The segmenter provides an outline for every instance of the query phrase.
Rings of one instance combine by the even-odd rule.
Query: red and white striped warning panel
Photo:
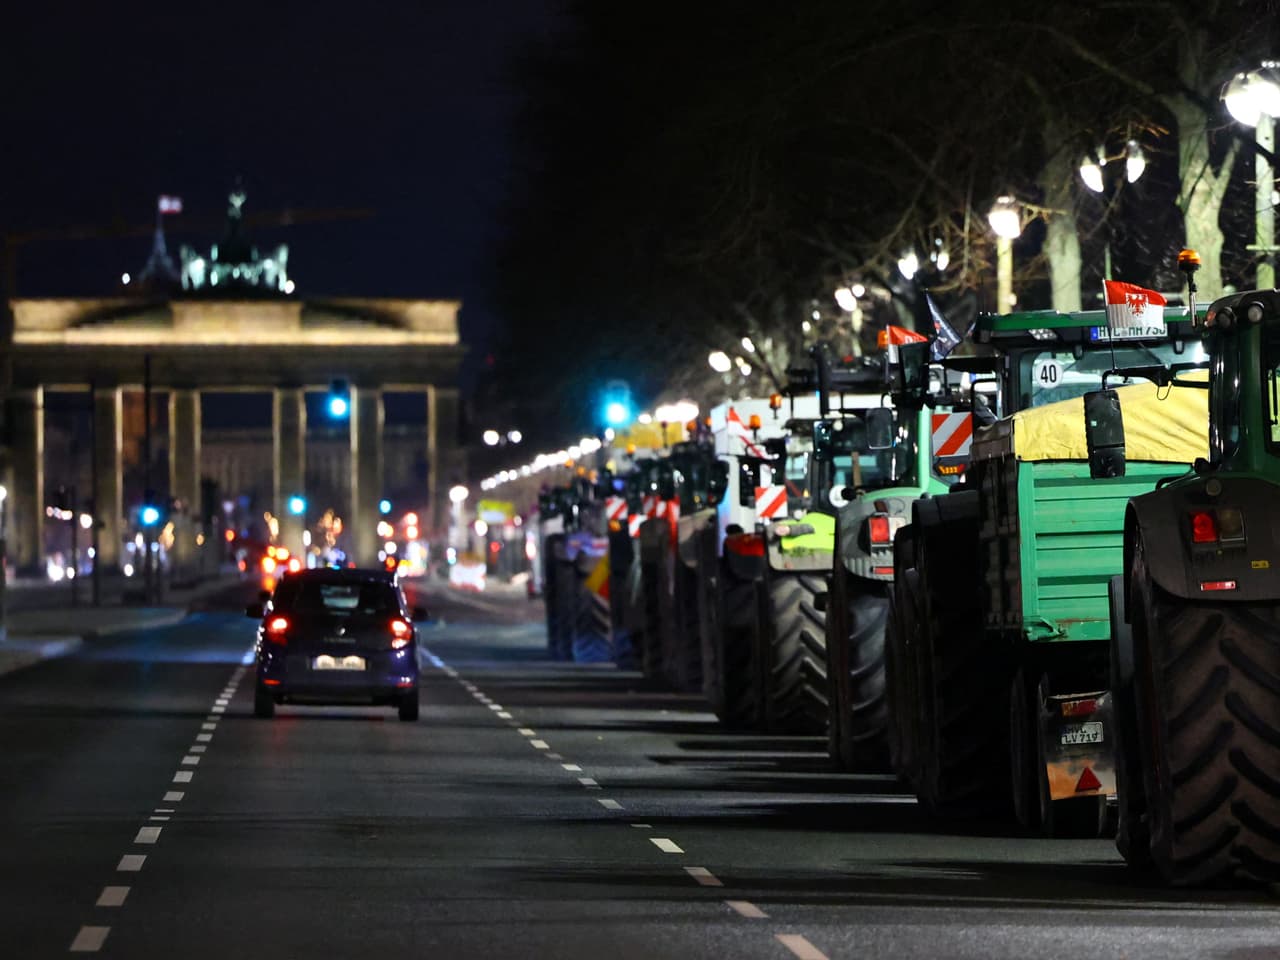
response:
[[[932,448],[936,468],[943,473],[962,473],[970,458],[974,427],[974,421],[970,413],[934,413],[932,417]]]
[[[659,501],[656,495],[650,494],[642,497],[642,512],[645,517],[650,518],[657,516],[657,506]]]
[[[620,497],[607,497],[605,503],[605,507],[606,517],[608,521],[617,521],[621,522],[627,515],[627,507],[625,499]]]
[[[767,486],[765,487],[757,487],[755,491],[755,500],[757,520],[768,520],[780,515],[784,515],[787,503],[787,495],[785,486]]]
[[[633,539],[638,536],[642,525],[647,518],[644,514],[633,514],[628,519],[628,528],[629,534]]]

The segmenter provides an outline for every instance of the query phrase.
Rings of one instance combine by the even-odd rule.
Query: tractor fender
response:
[[[1131,570],[1135,545],[1140,534],[1145,546],[1146,563],[1152,580],[1164,591],[1182,599],[1267,603],[1280,599],[1280,540],[1272,520],[1279,490],[1275,484],[1254,476],[1220,472],[1190,476],[1130,500],[1126,513],[1124,544],[1124,570]],[[1243,536],[1203,543],[1192,542],[1192,515],[1203,510],[1214,515],[1221,510],[1238,510],[1243,518]],[[1207,589],[1205,584],[1235,584],[1228,589]],[[1126,601],[1133,589],[1130,583],[1126,587]]]

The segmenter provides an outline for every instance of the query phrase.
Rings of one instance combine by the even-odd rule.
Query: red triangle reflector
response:
[[[1090,767],[1086,767],[1080,777],[1075,788],[1076,793],[1100,789],[1101,783]]]

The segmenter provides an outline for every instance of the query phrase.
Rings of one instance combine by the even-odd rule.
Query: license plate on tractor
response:
[[[335,657],[327,654],[315,657],[311,666],[316,670],[361,671],[366,670],[366,662],[364,658],[352,655]]]
[[[1103,723],[1095,721],[1088,722],[1063,724],[1059,729],[1061,745],[1095,744],[1104,742]]]

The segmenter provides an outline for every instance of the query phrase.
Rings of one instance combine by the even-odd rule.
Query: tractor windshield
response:
[[[1052,349],[1026,353],[1019,357],[1019,387],[1023,402],[1019,408],[1034,407],[1078,397],[1101,388],[1103,374],[1111,368],[1166,365],[1177,362],[1197,362],[1205,359],[1204,347],[1198,342],[1186,345],[1181,353],[1177,352],[1173,341],[1158,343],[1128,343],[1117,339],[1114,350],[1106,340],[1093,341],[1078,358],[1072,350]],[[1107,382],[1109,386],[1118,386],[1123,382],[1113,378]]]
[[[1262,332],[1262,373],[1265,434],[1268,452],[1280,456],[1280,324],[1269,322]]]

